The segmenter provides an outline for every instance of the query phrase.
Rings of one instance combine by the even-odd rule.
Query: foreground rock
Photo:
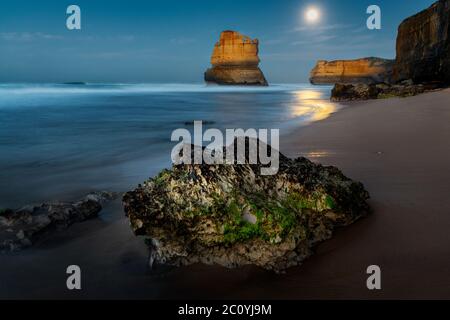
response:
[[[414,96],[426,92],[435,90],[441,88],[441,83],[418,84],[414,84],[410,81],[405,81],[401,83],[393,85],[385,84],[343,84],[337,83],[332,90],[331,97],[331,101],[337,102],[361,100],[378,99],[383,99],[395,97],[405,97]]]
[[[125,194],[123,198],[124,208],[135,234],[147,237],[150,250],[150,264],[156,263],[178,266],[196,263],[216,264],[228,267],[255,265],[277,272],[299,264],[312,253],[312,247],[319,242],[330,238],[335,227],[349,225],[367,213],[369,208],[366,202],[369,196],[362,184],[348,179],[336,168],[315,164],[304,158],[292,160],[280,154],[280,171],[274,176],[260,176],[260,165],[180,165],[163,171],[157,176],[145,182],[136,189]]]
[[[399,27],[396,48],[397,55],[394,70],[394,80],[399,81],[410,79],[417,83],[422,83],[439,81],[446,84],[450,84],[450,0],[440,0],[427,9],[403,21]]]
[[[0,213],[0,251],[13,251],[28,247],[34,243],[44,235],[52,231],[64,229],[77,222],[81,222],[91,218],[96,217],[101,210],[104,202],[114,199],[117,195],[113,193],[106,192],[90,193],[89,195],[77,202],[59,202],[45,203],[38,205],[30,205],[17,210],[2,210]]]
[[[258,66],[260,61],[258,54],[258,45],[259,43],[257,39],[253,40],[246,36],[234,31],[225,31],[221,33],[219,42],[215,44],[211,60],[212,67],[205,72],[205,81],[209,83],[214,83],[224,85],[254,85],[267,86],[268,84],[262,72]]]
[[[384,82],[390,83],[391,79],[394,60],[383,59],[371,57],[353,60],[318,61],[316,65],[310,74],[310,82],[313,84],[330,84],[341,83],[346,84],[359,83],[370,84]]]

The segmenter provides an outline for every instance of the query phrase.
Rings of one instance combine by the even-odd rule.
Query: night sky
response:
[[[231,29],[260,40],[261,67],[271,83],[287,83],[306,82],[310,71],[316,60],[348,59],[370,56],[394,58],[397,27],[403,19],[428,7],[435,0],[342,0],[296,1],[288,0],[190,1],[186,0],[172,1],[129,0],[125,1],[101,0],[47,1],[16,0],[0,2],[0,82],[67,82],[72,81],[105,82],[203,82],[203,73],[208,66],[213,46],[222,30]],[[72,4],[80,5],[82,17],[82,30],[69,31],[66,27],[66,8]],[[374,3],[382,8],[382,30],[368,30],[366,26],[366,8]],[[311,4],[320,9],[321,20],[314,24],[307,24],[304,18],[304,12]]]

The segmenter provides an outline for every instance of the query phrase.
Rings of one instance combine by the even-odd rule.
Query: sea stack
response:
[[[268,84],[263,73],[258,66],[260,61],[258,54],[258,50],[259,41],[256,39],[252,39],[235,31],[228,31],[221,32],[219,41],[215,44],[211,59],[212,68],[209,68],[205,73],[205,81],[208,83],[214,83],[222,85],[250,85],[267,86]]]
[[[344,84],[359,83],[369,84],[386,82],[388,84],[391,80],[394,60],[385,59],[373,57],[365,58],[351,60],[344,60],[326,61],[322,60],[318,61],[316,65],[310,74],[310,82],[313,84],[331,84],[340,83]]]

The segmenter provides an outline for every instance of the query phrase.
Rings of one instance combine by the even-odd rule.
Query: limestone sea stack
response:
[[[441,82],[445,84],[450,84],[450,0],[440,0],[427,9],[403,21],[398,29],[398,34],[396,46],[396,63],[394,69],[394,80],[399,81],[410,79],[416,83],[433,82]]]
[[[235,31],[223,31],[220,36],[220,40],[215,44],[211,59],[212,68],[206,71],[204,76],[207,83],[214,83],[222,85],[252,85],[267,86],[268,84],[263,73],[258,66],[260,61],[258,54],[259,50],[258,47],[259,43],[257,39],[252,39]]]
[[[358,83],[370,84],[384,82],[390,82],[394,60],[372,57],[353,60],[341,60],[329,61],[319,60],[310,74],[310,82],[313,84],[330,84],[341,83],[343,84]]]

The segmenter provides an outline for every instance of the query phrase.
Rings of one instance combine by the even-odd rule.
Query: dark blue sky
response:
[[[345,59],[369,56],[377,56],[391,58],[395,57],[395,39],[398,25],[405,18],[431,5],[435,0],[318,0],[314,1],[288,0],[237,0],[233,1],[193,0],[166,1],[138,0],[89,0],[57,1],[16,0],[0,2],[0,82],[57,82],[78,81],[101,82],[201,82],[214,44],[222,30],[233,29],[260,40],[261,67],[270,82],[307,82],[309,71],[318,59]],[[71,4],[80,5],[82,12],[82,31],[70,31],[66,29],[66,8]],[[382,8],[382,30],[369,31],[366,27],[366,8],[373,3]],[[303,10],[310,5],[315,5],[322,10],[321,22],[313,26],[304,26]]]

